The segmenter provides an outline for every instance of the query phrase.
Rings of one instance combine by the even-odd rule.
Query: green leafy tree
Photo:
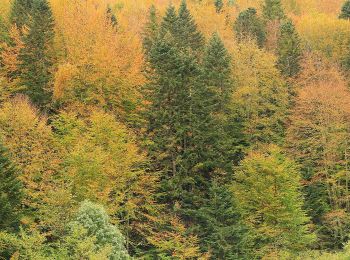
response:
[[[248,9],[240,13],[236,21],[235,22],[234,28],[237,40],[240,42],[244,40],[250,39],[255,40],[260,48],[263,47],[264,44],[266,40],[266,33],[263,22],[257,15],[256,9],[252,8],[248,8]]]
[[[0,230],[11,230],[17,227],[19,223],[20,217],[22,194],[22,185],[18,178],[18,172],[7,156],[6,153],[6,149],[0,144]]]
[[[88,201],[84,201],[81,205],[78,212],[75,220],[70,223],[70,238],[76,238],[80,241],[79,237],[85,239],[90,238],[94,245],[97,252],[102,251],[109,252],[109,259],[121,260],[124,259],[130,259],[129,255],[125,248],[125,240],[122,234],[118,229],[118,228],[110,223],[109,217],[103,207]],[[72,248],[70,248],[73,252],[78,248],[73,245],[76,243],[71,243]],[[65,241],[71,241],[70,239]]]
[[[61,259],[54,256],[50,258],[48,253],[50,248],[45,244],[45,236],[36,231],[32,232],[27,232],[21,228],[19,234],[15,234],[6,232],[0,232],[0,257],[3,259],[35,259],[40,260],[57,259]]]
[[[281,0],[265,0],[265,2],[263,8],[263,15],[266,20],[281,20],[285,18],[285,16],[281,2]]]
[[[339,16],[339,19],[346,19],[346,20],[350,19],[350,0],[346,0],[343,5],[341,9],[341,12]]]
[[[24,38],[24,47],[21,52],[20,56],[21,64],[21,76],[20,74],[21,82],[26,88],[24,92],[31,97],[33,102],[42,106],[46,104],[49,100],[50,95],[49,93],[50,83],[52,79],[52,71],[53,60],[51,51],[54,35],[54,20],[49,3],[45,0],[34,0],[32,8],[30,13],[31,17],[30,23],[28,25],[28,33]]]
[[[301,67],[300,62],[301,62],[302,54],[300,39],[298,34],[296,31],[292,21],[288,20],[280,26],[280,34],[277,45],[277,57],[278,55],[277,66],[278,68],[284,76],[289,77],[293,77],[297,75],[300,71]]]
[[[251,250],[256,253],[256,257],[278,256],[280,251],[288,251],[292,253],[297,253],[306,249],[314,241],[314,236],[310,233],[308,225],[310,220],[303,208],[303,200],[300,183],[301,178],[296,163],[285,156],[278,147],[271,146],[264,149],[264,152],[254,152],[248,155],[237,169],[235,177],[235,181],[232,187],[239,212],[241,213],[245,223],[250,229],[253,248],[252,246]]]
[[[214,4],[216,9],[216,12],[219,13],[221,12],[224,6],[224,4],[223,0],[215,0]]]
[[[240,136],[241,141],[239,143],[243,150],[246,146],[255,147],[261,143],[268,143],[282,144],[284,140],[286,123],[290,97],[288,89],[275,64],[274,55],[262,49],[257,48],[256,44],[250,43],[239,44],[232,54],[235,58],[232,62],[233,67],[232,72],[235,82],[235,87],[232,94],[230,120],[232,124],[232,129],[238,128],[242,128],[243,135]]]

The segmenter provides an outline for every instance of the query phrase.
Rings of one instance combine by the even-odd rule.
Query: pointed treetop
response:
[[[266,20],[281,20],[285,18],[285,16],[283,8],[280,0],[265,0],[265,3],[263,7],[263,14]]]
[[[158,34],[158,29],[159,25],[158,24],[157,13],[156,9],[154,5],[152,5],[149,10],[149,19],[145,27],[143,37],[143,46],[146,51],[150,51],[151,47],[156,39]]]
[[[202,34],[198,31],[197,26],[190,12],[187,7],[186,1],[184,0],[183,0],[180,5],[177,24],[179,41],[195,50],[197,50],[203,47],[204,43],[204,38]]]
[[[264,44],[266,40],[266,33],[265,31],[266,29],[263,22],[261,18],[257,16],[257,12],[256,9],[252,8],[248,8],[248,9],[241,12],[235,22],[234,28],[237,40],[240,42],[243,40],[251,39],[256,40],[257,43],[260,48],[263,47]]]
[[[222,41],[218,33],[216,32],[214,33],[213,33],[209,41],[206,52],[206,57],[204,61],[207,67],[208,66],[215,66],[218,62],[222,62],[224,59],[226,64],[229,68],[230,59],[229,54]],[[213,58],[215,59],[210,59]]]
[[[166,13],[161,24],[161,30],[164,35],[167,31],[173,34],[175,34],[176,30],[177,15],[176,10],[174,6],[170,4],[167,9],[166,12]]]

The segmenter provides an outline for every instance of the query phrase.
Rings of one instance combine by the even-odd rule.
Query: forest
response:
[[[104,260],[150,259],[249,260],[257,259],[334,260],[350,260],[350,0],[0,0],[0,260]]]

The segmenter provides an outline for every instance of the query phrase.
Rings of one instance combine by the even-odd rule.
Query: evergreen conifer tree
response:
[[[16,228],[19,223],[20,213],[20,208],[22,196],[22,192],[21,190],[22,186],[20,181],[18,179],[18,173],[14,166],[8,158],[6,154],[7,152],[5,148],[0,144],[0,230],[11,230]]]
[[[228,107],[232,90],[231,67],[231,58],[226,49],[218,34],[214,33],[210,40],[203,56],[202,73],[202,82],[195,90],[193,99],[195,120],[194,133],[193,135],[197,158],[196,161],[196,170],[202,173],[198,176],[210,175],[214,170],[225,168],[232,159],[231,151],[233,142],[232,138],[224,128],[227,123]],[[210,183],[210,178],[203,183]]]
[[[346,19],[346,20],[350,19],[350,0],[346,0],[341,9],[341,12],[339,16],[339,19]]]
[[[30,18],[30,14],[34,1],[35,0],[14,0],[12,3],[10,14],[10,21],[11,23],[16,25],[18,28],[22,28],[24,26],[28,26]]]
[[[146,52],[149,63],[149,75],[150,82],[145,89],[146,95],[151,105],[147,108],[148,130],[148,135],[152,138],[151,155],[155,160],[157,165],[156,169],[162,169],[165,174],[163,181],[168,199],[173,202],[180,199],[184,194],[183,190],[187,183],[193,182],[189,175],[189,160],[186,161],[186,156],[191,146],[191,130],[193,117],[193,113],[191,95],[200,77],[200,70],[197,63],[197,59],[193,56],[190,46],[184,47],[185,43],[179,44],[178,18],[174,6],[169,6],[161,24],[159,36],[152,46],[150,50]]]
[[[151,48],[153,43],[155,42],[158,32],[159,28],[159,24],[158,23],[156,9],[154,5],[152,5],[149,10],[149,18],[147,23],[146,24],[143,37],[143,47],[146,52],[149,52]]]
[[[232,87],[230,63],[230,57],[219,36],[214,34],[205,50],[204,47],[204,38],[198,31],[185,3],[182,1],[178,17],[173,6],[169,7],[159,29],[159,33],[149,49],[145,49],[149,66],[148,73],[149,82],[145,87],[145,95],[149,105],[146,110],[148,138],[152,140],[149,147],[150,154],[154,162],[153,168],[163,171],[161,199],[162,203],[166,203],[194,229],[196,218],[196,211],[204,204],[213,177],[216,173],[225,171],[232,163],[231,151],[229,146],[232,142],[226,128],[228,108]]]
[[[282,5],[280,0],[265,0],[265,3],[263,7],[263,15],[266,20],[281,20],[285,18],[285,16]]]
[[[167,33],[169,38],[171,36],[174,38],[176,34],[176,24],[178,19],[176,10],[174,6],[173,5],[169,5],[163,18],[161,23],[160,30],[160,37],[163,38],[164,38]]]
[[[296,76],[299,72],[301,68],[300,63],[302,56],[302,52],[300,44],[300,39],[298,35],[292,22],[289,20],[281,25],[280,30],[280,34],[277,45],[277,54],[278,58],[277,62],[277,66],[283,75],[287,77],[292,77]]]
[[[262,21],[257,15],[256,9],[252,8],[248,8],[248,9],[240,13],[236,21],[235,22],[234,28],[237,40],[240,42],[247,39],[251,39],[256,40],[257,43],[260,48],[263,47],[264,44],[266,40],[266,32],[264,27],[264,23]]]
[[[31,12],[31,20],[28,26],[28,34],[25,36],[24,41],[25,46],[22,50],[20,55],[21,65],[20,67],[21,71],[21,82],[25,87],[24,92],[30,96],[33,102],[43,107],[49,100],[50,95],[49,92],[50,83],[52,79],[52,73],[51,71],[53,63],[51,51],[54,35],[54,21],[49,3],[45,0],[34,0]]]
[[[181,47],[190,48],[194,51],[198,51],[202,49],[204,46],[204,38],[200,31],[198,31],[197,26],[194,20],[187,7],[186,1],[184,0],[181,3],[178,13],[178,17],[176,26],[177,30],[177,40]]]
[[[214,181],[208,192],[208,196],[203,205],[197,212],[198,220],[200,226],[198,231],[203,250],[210,251],[213,259],[241,259],[243,255],[246,257],[245,248],[248,245],[244,245],[245,237],[247,234],[248,230],[241,221],[241,217],[234,202],[233,194],[226,185],[221,185],[215,181]]]
[[[221,12],[224,6],[223,0],[215,0],[214,4],[216,9],[216,12],[219,13]]]

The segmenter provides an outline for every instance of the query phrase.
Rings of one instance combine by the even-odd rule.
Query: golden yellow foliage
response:
[[[97,105],[104,108],[119,109],[123,100],[132,100],[136,98],[138,88],[144,81],[141,71],[143,58],[140,38],[125,26],[122,19],[118,19],[119,25],[117,29],[113,27],[109,20],[106,11],[108,2],[91,0],[85,1],[52,0],[51,2],[56,21],[57,38],[62,38],[55,41],[63,45],[59,47],[65,50],[59,59],[59,64],[54,86],[54,97],[59,101],[78,108],[83,104],[92,105]]]
[[[11,5],[12,0],[4,0],[0,1],[0,16],[4,18],[7,18],[8,17]]]
[[[63,179],[69,180],[72,192],[76,201],[82,201],[86,199],[105,205],[114,222],[121,222],[126,230],[128,241],[134,242],[131,238],[135,233],[144,234],[148,231],[156,220],[158,207],[154,198],[154,193],[157,188],[158,176],[154,173],[149,173],[144,170],[145,158],[137,146],[134,137],[126,127],[117,121],[113,115],[100,111],[93,111],[90,116],[83,118],[72,112],[62,112],[56,119],[53,124],[56,130],[56,139],[61,144],[64,155],[61,173]]]
[[[0,100],[3,101],[7,100],[16,92],[22,89],[16,77],[20,64],[19,58],[20,52],[24,46],[24,45],[21,39],[20,32],[16,26],[11,26],[9,33],[9,37],[12,43],[11,45],[4,42],[0,44],[0,49],[2,50],[0,53],[1,66],[0,69]]]
[[[160,254],[166,255],[170,256],[175,259],[203,259],[210,259],[209,254],[202,254],[198,245],[199,241],[197,237],[193,235],[187,234],[187,230],[184,224],[176,217],[169,220],[168,219],[168,223],[163,223],[167,225],[167,231],[154,233],[153,236],[148,239],[150,243],[156,247]]]
[[[330,209],[326,211],[324,216],[322,216],[323,225],[333,241],[345,241],[348,228],[347,225],[349,218],[348,214],[343,214],[350,209],[349,190],[348,157],[350,130],[350,93],[347,87],[346,83],[341,74],[334,65],[317,56],[312,55],[306,57],[303,67],[303,72],[300,76],[296,102],[290,118],[291,122],[287,132],[287,144],[289,151],[298,161],[306,172],[305,184],[307,188],[321,187],[330,205]]]
[[[347,54],[349,47],[348,47],[350,40],[350,21],[345,20],[341,20],[336,17],[332,17],[328,15],[324,14],[316,14],[312,15],[306,15],[302,16],[296,20],[296,26],[299,33],[303,41],[305,47],[317,53],[321,54],[325,57],[330,58],[334,61],[339,61],[343,59]]]
[[[37,109],[31,105],[28,99],[24,96],[18,96],[4,104],[0,110],[0,136],[4,144],[9,150],[12,161],[16,164],[21,172],[20,179],[23,183],[25,196],[23,203],[27,207],[32,211],[39,210],[47,206],[46,201],[48,198],[48,191],[52,191],[59,188],[59,184],[54,184],[54,178],[57,173],[60,162],[60,156],[55,144],[51,129],[47,124],[47,120],[45,116],[41,116]],[[29,219],[27,224],[32,224],[32,220]]]
[[[271,54],[258,48],[253,42],[247,43],[243,44],[239,44],[233,53],[232,70],[235,83],[235,87],[233,93],[231,102],[233,114],[238,118],[244,122],[244,132],[247,136],[252,144],[262,141],[278,141],[283,131],[283,123],[285,119],[288,102],[288,90],[279,72],[275,67],[275,57]]]

